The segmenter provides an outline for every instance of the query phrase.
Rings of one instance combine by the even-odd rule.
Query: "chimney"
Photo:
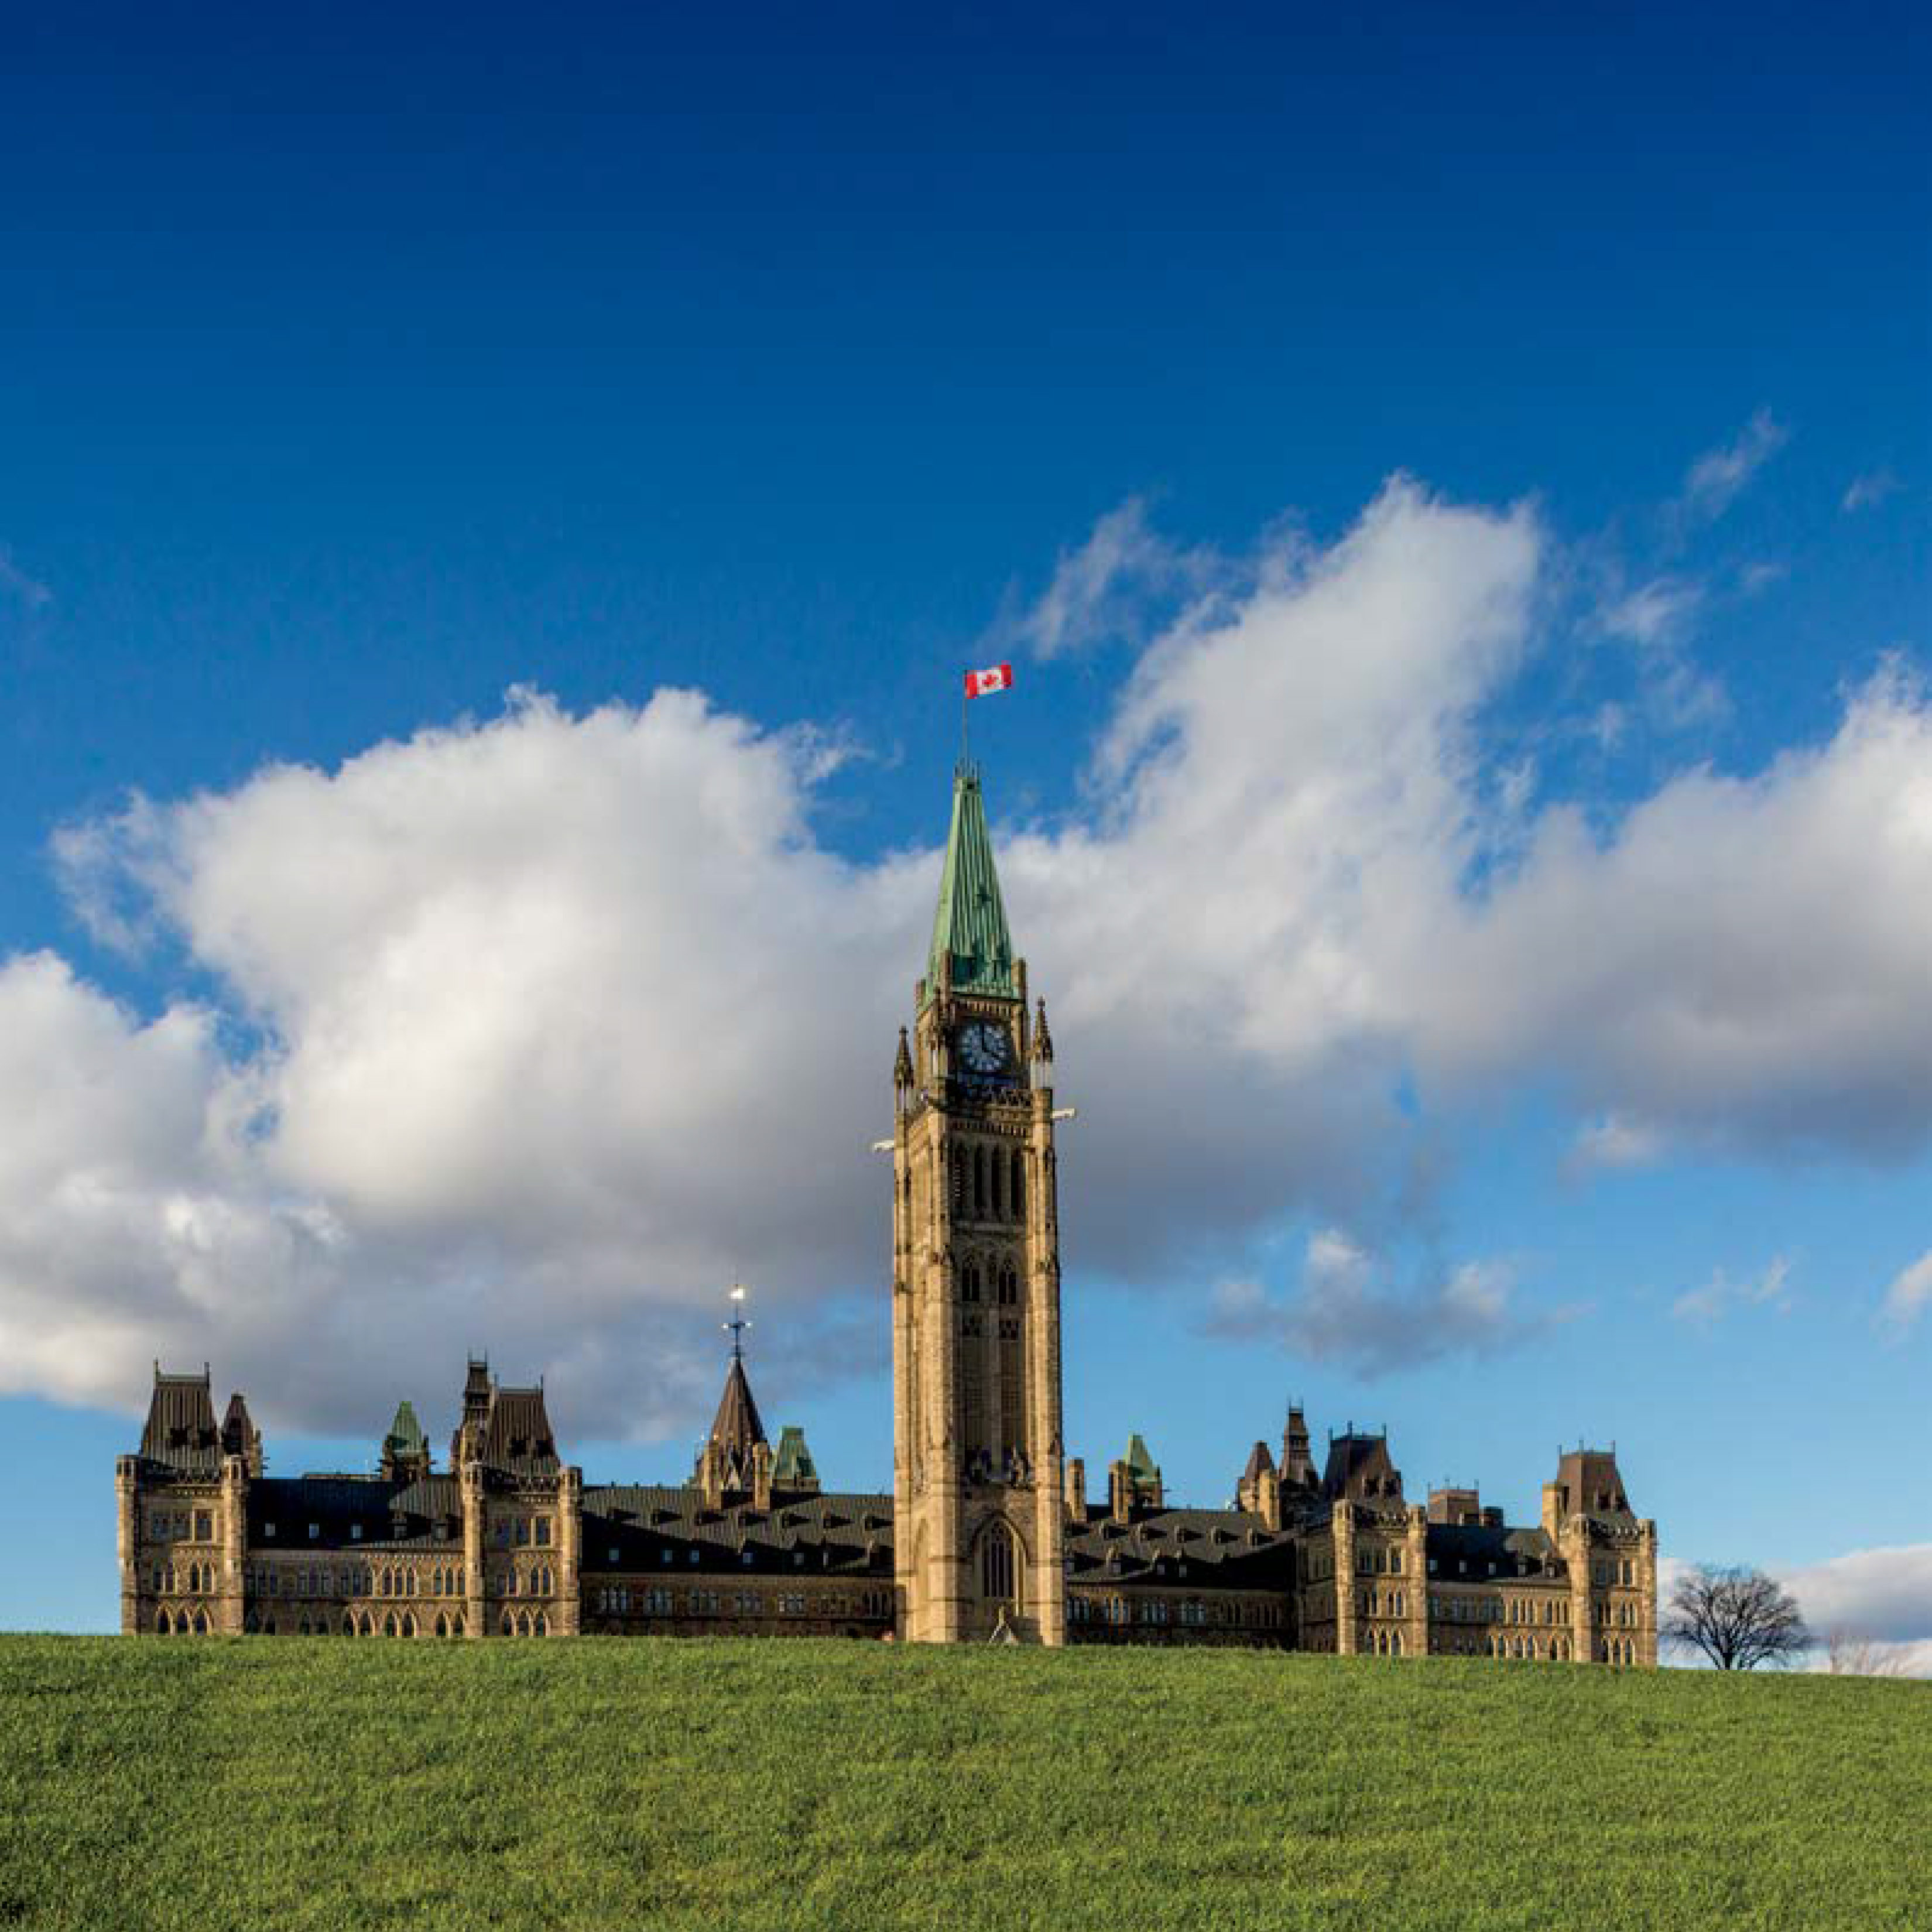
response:
[[[1564,1514],[1562,1485],[1557,1481],[1550,1481],[1541,1486],[1541,1527],[1553,1544],[1557,1540]]]
[[[1070,1456],[1065,1461],[1064,1474],[1065,1506],[1069,1519],[1077,1526],[1084,1524],[1087,1505],[1084,1459]]]
[[[1283,1526],[1280,1473],[1271,1468],[1262,1470],[1256,1478],[1255,1509],[1270,1532],[1279,1532]]]

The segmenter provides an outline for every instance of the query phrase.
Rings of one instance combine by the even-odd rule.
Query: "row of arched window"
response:
[[[1024,1150],[982,1144],[969,1148],[956,1145],[952,1154],[952,1205],[956,1218],[1020,1222],[1025,1214],[1025,1172]]]
[[[214,1591],[217,1587],[217,1565],[212,1562],[191,1562],[179,1568],[173,1564],[152,1567],[150,1582],[154,1594],[172,1593],[178,1590],[190,1594]]]
[[[244,1630],[248,1634],[334,1635],[412,1638],[425,1633],[442,1639],[464,1635],[464,1616],[438,1612],[432,1625],[426,1618],[420,1626],[413,1611],[387,1612],[379,1622],[369,1610],[344,1612],[338,1620],[326,1612],[303,1611],[285,1624],[251,1610],[244,1622]],[[211,1627],[205,1609],[187,1608],[172,1612],[164,1609],[158,1612],[154,1628],[158,1634],[208,1634]]]
[[[507,1636],[544,1636],[549,1634],[547,1617],[539,1611],[534,1615],[526,1610],[514,1616],[507,1610],[503,1612],[500,1625],[500,1634]]]
[[[338,1569],[262,1564],[249,1570],[246,1580],[249,1594],[254,1597],[372,1596],[380,1598],[460,1598],[466,1593],[462,1569],[453,1564],[425,1568],[346,1566]],[[204,1568],[209,1588],[213,1587],[213,1566]]]
[[[1137,1608],[1122,1594],[1096,1597],[1070,1592],[1067,1601],[1069,1621],[1079,1624],[1100,1622],[1120,1627],[1136,1622],[1144,1626],[1160,1627],[1178,1622],[1189,1628],[1280,1628],[1283,1616],[1280,1606],[1263,1600],[1246,1602],[1231,1599],[1207,1602],[1198,1598],[1183,1598],[1178,1604],[1164,1597],[1150,1595],[1138,1598]]]
[[[977,1304],[988,1298],[1000,1306],[1017,1307],[1020,1296],[1020,1281],[1017,1264],[1010,1258],[983,1261],[976,1257],[970,1257],[962,1264],[960,1272],[960,1290],[962,1302]]]

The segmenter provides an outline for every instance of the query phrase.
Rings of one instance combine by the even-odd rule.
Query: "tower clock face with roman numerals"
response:
[[[1010,1059],[1010,1041],[1006,1029],[996,1024],[984,1021],[970,1023],[962,1029],[957,1038],[961,1064],[968,1074],[981,1078],[993,1077],[1006,1070]]]

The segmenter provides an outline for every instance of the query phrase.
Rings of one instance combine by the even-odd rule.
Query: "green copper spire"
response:
[[[397,1456],[427,1454],[428,1444],[410,1400],[406,1399],[400,1403],[383,1444],[384,1452]]]
[[[956,768],[952,815],[927,971],[926,996],[932,998],[940,983],[942,956],[950,956],[952,986],[958,991],[1016,996],[1012,948],[998,884],[977,769],[964,763]]]

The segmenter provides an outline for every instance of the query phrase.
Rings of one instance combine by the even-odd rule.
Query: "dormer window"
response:
[[[262,1532],[265,1540],[273,1540],[277,1535],[277,1526],[273,1521],[267,1521],[262,1526]]]
[[[362,1540],[363,1535],[363,1526],[359,1522],[352,1522],[350,1526],[350,1538],[352,1542]]]
[[[311,1521],[308,1526],[308,1534],[310,1540],[314,1542],[320,1538],[321,1531],[320,1523]]]

